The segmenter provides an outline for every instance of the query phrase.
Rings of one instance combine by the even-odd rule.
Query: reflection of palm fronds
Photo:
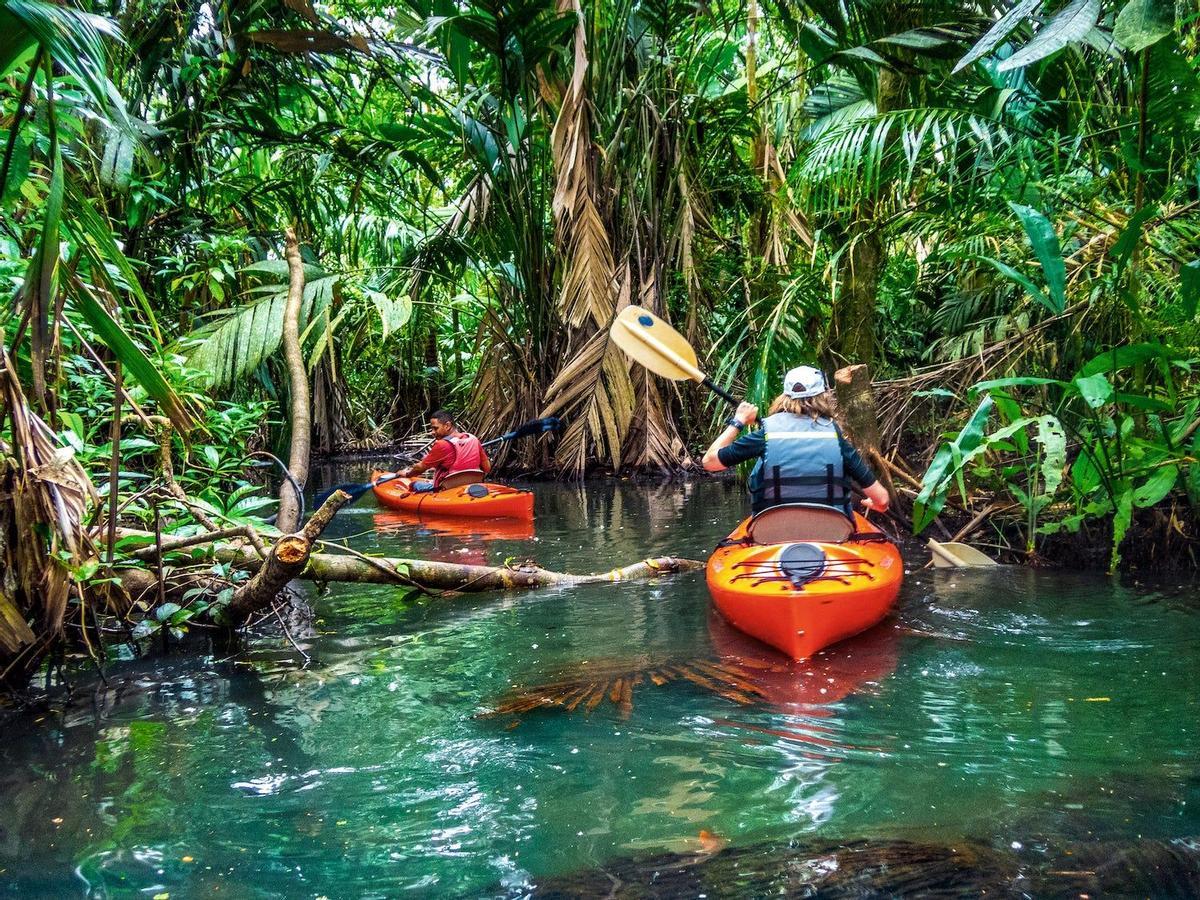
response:
[[[627,716],[632,709],[632,689],[643,684],[661,686],[676,681],[685,680],[741,705],[752,705],[764,696],[763,691],[752,683],[749,671],[740,665],[718,660],[692,659],[654,664],[589,663],[580,667],[568,676],[529,688],[520,688],[503,697],[485,716],[502,716],[553,708],[590,713],[606,699]]]
[[[57,448],[51,428],[30,411],[6,350],[0,349],[0,402],[11,423],[10,444],[0,444],[6,458],[0,478],[0,614],[0,681],[19,687],[24,685],[54,641],[62,634],[72,580],[67,564],[78,565],[93,554],[83,524],[88,503],[97,500],[95,491],[85,472],[68,452]]]

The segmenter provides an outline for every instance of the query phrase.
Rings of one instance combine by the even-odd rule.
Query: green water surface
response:
[[[789,667],[712,617],[702,572],[651,582],[414,601],[387,586],[301,587],[319,615],[304,661],[284,640],[267,636],[229,658],[182,656],[117,664],[110,689],[78,698],[63,712],[10,716],[0,751],[0,893],[25,897],[350,897],[521,895],[539,881],[641,853],[691,852],[796,838],[974,840],[1005,847],[1041,840],[1168,840],[1200,836],[1200,594],[1192,584],[1144,588],[1098,576],[1007,568],[990,572],[910,572],[894,618],[808,665]],[[527,557],[566,572],[601,571],[659,553],[703,558],[745,511],[741,492],[722,481],[647,487],[624,481],[575,487],[537,484],[536,537],[445,535],[380,514],[369,497],[339,516],[332,531],[361,551],[480,563]],[[481,716],[516,685],[533,685],[588,666],[638,667],[732,655],[759,660],[765,701],[744,707],[688,681],[638,684],[627,714],[606,700],[590,713],[557,710],[491,718]]]

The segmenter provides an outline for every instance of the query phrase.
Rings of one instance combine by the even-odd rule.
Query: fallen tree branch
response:
[[[398,558],[371,558],[370,562],[351,556],[339,554],[313,553],[298,578],[315,581],[413,585],[432,590],[466,592],[506,591],[551,586],[570,586],[638,580],[704,568],[702,561],[674,557],[655,557],[602,573],[574,574],[551,571],[532,564],[516,566],[483,566]],[[216,557],[240,568],[255,569],[263,563],[244,548],[217,547]]]
[[[346,492],[338,490],[333,493],[313,515],[299,532],[282,536],[271,547],[266,559],[261,561],[254,574],[246,583],[237,589],[222,614],[224,621],[236,627],[242,624],[254,613],[269,606],[280,591],[303,571],[308,563],[314,544],[339,509],[352,499]]]
[[[260,555],[265,557],[267,552],[260,539],[256,544],[257,534],[250,525],[242,525],[184,537],[164,539],[161,544],[161,552],[165,554],[201,544],[214,543],[236,537],[245,538],[262,551]],[[155,558],[156,548],[152,546],[135,551],[131,555],[137,559],[148,560]]]

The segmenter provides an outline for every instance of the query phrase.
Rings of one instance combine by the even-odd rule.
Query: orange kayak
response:
[[[411,492],[410,485],[414,479],[397,478],[372,488],[380,505],[390,508],[425,515],[533,519],[533,492],[492,483],[481,483],[427,492]],[[389,473],[376,471],[372,476],[373,480]]]
[[[851,519],[835,509],[808,504],[790,504],[773,508],[744,521],[710,556],[706,570],[708,588],[719,611],[733,626],[797,660],[809,658],[822,649],[872,627],[887,615],[900,591],[904,567],[898,550],[878,529],[858,513]]]

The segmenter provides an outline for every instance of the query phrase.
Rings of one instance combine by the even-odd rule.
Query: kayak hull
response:
[[[396,478],[372,488],[380,506],[416,514],[442,517],[507,518],[533,520],[533,496],[532,492],[492,483],[486,483],[427,492],[411,492],[411,482],[416,479]],[[377,472],[372,475],[373,480],[389,473]],[[486,489],[482,494],[480,488]]]
[[[707,586],[718,610],[735,627],[797,660],[807,659],[824,648],[866,630],[884,619],[896,600],[903,578],[903,564],[897,547],[884,539],[852,540],[843,543],[799,542],[824,552],[827,576],[798,585],[782,575],[781,553],[794,544],[766,544],[730,543],[715,550],[706,563]],[[881,533],[862,516],[854,516],[859,534],[876,535]],[[748,519],[729,535],[730,542],[745,541]]]

